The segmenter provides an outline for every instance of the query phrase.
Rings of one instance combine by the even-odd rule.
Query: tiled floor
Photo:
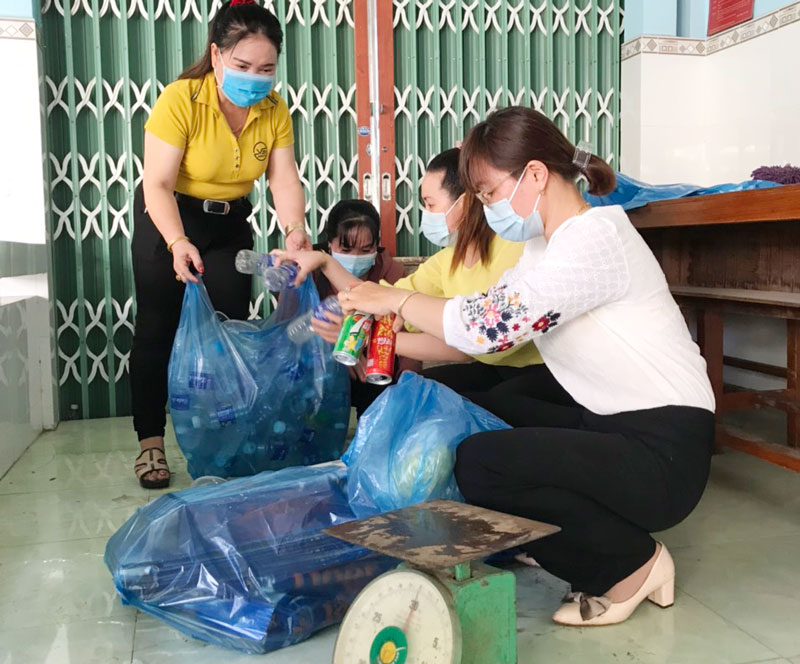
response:
[[[135,444],[127,419],[63,423],[57,431],[44,434],[0,482],[0,664],[110,664],[213,663],[309,664],[329,661],[337,630],[329,630],[298,646],[258,658],[226,651],[195,641],[120,603],[101,557],[107,538],[138,507],[160,494],[139,489],[131,470]],[[549,618],[564,590],[563,584],[538,569],[518,569],[519,664],[562,662],[669,662],[726,663],[775,662],[800,664],[800,476],[731,451],[714,459],[710,485],[697,511],[685,522],[662,536],[676,560],[679,589],[674,607],[665,611],[648,604],[641,606],[630,620],[620,626],[579,630],[557,627]],[[177,471],[173,488],[185,488],[190,482],[173,441],[168,441],[172,468]]]

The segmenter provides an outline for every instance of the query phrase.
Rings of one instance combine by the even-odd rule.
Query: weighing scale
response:
[[[515,574],[488,566],[480,561],[490,555],[557,532],[559,527],[452,501],[438,500],[329,528],[323,531],[332,536],[404,561],[399,567],[380,576],[367,585],[355,599],[341,625],[334,650],[333,664],[517,664]]]

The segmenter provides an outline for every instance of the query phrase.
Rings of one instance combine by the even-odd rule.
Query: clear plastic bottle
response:
[[[293,320],[287,327],[287,335],[292,342],[299,345],[311,339],[314,333],[311,327],[312,318],[328,322],[330,321],[326,314],[331,313],[338,315],[342,315],[342,310],[337,297],[332,295],[323,300],[311,311],[307,312]]]
[[[280,291],[294,286],[294,282],[297,276],[299,269],[296,263],[289,261],[283,263],[279,266],[275,266],[273,256],[248,250],[240,250],[235,257],[235,266],[239,273],[260,275],[266,288],[271,291]]]

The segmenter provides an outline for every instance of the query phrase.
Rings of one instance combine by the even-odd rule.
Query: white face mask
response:
[[[527,217],[523,218],[515,212],[511,205],[511,201],[519,188],[527,169],[525,169],[521,175],[510,197],[490,204],[484,204],[484,212],[488,225],[502,238],[514,242],[522,242],[544,234],[544,226],[542,218],[538,211],[538,205],[541,198],[541,192],[537,198],[532,211]]]
[[[331,251],[332,257],[346,270],[355,276],[360,278],[371,270],[375,263],[377,256],[377,252],[359,255],[353,254],[347,254]]]
[[[446,212],[433,213],[423,208],[421,218],[421,230],[425,237],[432,243],[438,246],[444,247],[454,243],[455,232],[451,232],[447,226],[446,220],[448,215],[455,207],[464,194],[461,194]]]

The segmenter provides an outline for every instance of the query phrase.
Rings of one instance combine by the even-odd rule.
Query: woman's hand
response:
[[[311,323],[311,329],[326,342],[334,345],[338,339],[341,329],[343,320],[343,316],[336,315],[331,312],[324,313],[330,322],[323,321],[316,318],[312,318]]]
[[[188,282],[198,283],[198,279],[191,272],[190,266],[193,266],[198,273],[202,276],[204,269],[203,263],[198,250],[188,239],[180,239],[172,246],[173,262],[173,267],[177,278],[179,277],[181,281]]]
[[[372,314],[377,316],[381,316],[396,312],[397,308],[409,292],[408,290],[379,285],[372,282],[363,282],[358,285],[339,292],[339,301],[345,313],[356,311]]]
[[[310,240],[304,229],[297,228],[291,231],[285,238],[286,250],[292,252],[307,250],[309,251],[313,248]]]
[[[278,266],[287,261],[293,261],[298,265],[299,271],[294,284],[298,286],[303,283],[309,274],[315,270],[322,268],[330,256],[321,251],[295,250],[285,250],[275,249],[269,253],[275,257],[275,265]]]

